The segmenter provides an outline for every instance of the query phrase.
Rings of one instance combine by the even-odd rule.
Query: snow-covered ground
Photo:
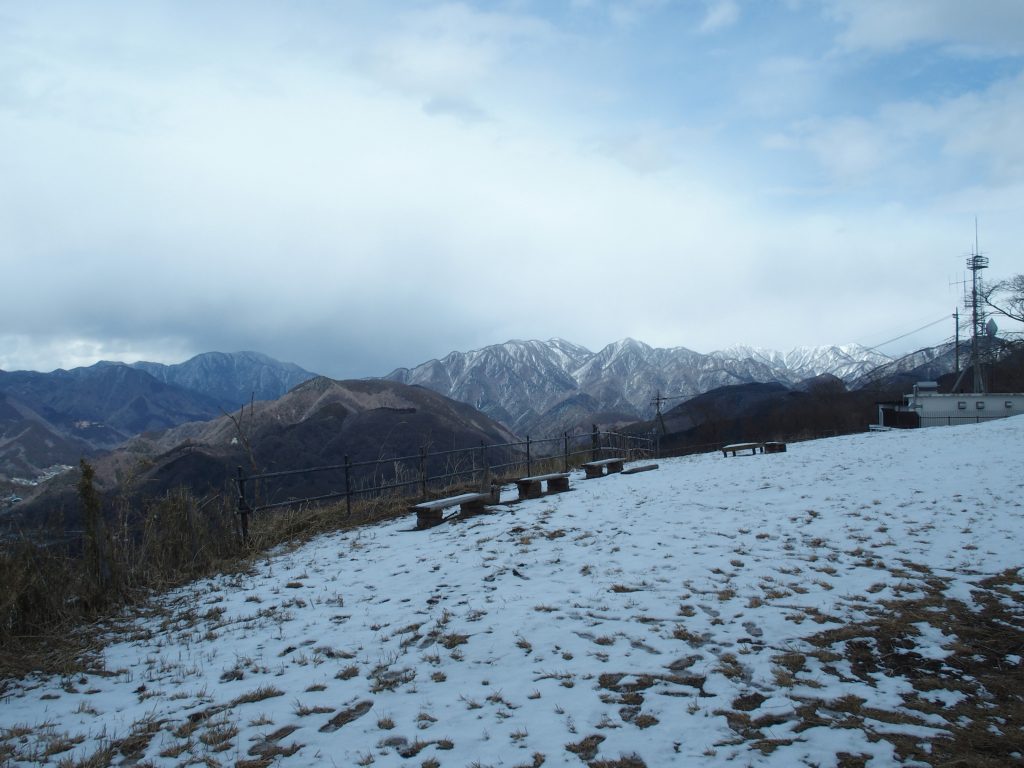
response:
[[[943,669],[957,642],[950,619],[959,604],[979,611],[981,595],[1022,596],[1024,418],[978,425],[869,434],[796,444],[783,454],[723,458],[720,453],[662,461],[657,471],[589,480],[573,475],[571,492],[493,508],[490,513],[414,533],[409,519],[323,537],[260,561],[248,573],[209,579],[166,595],[105,648],[103,673],[8,682],[0,706],[0,766],[83,760],[143,765],[610,766],[718,765],[829,766],[920,764],[906,749],[928,754],[931,739],[948,731],[963,700],[984,693]],[[911,644],[886,649],[856,628],[890,620]],[[1019,678],[1021,657],[1007,652],[999,662]],[[921,610],[909,620],[900,606],[915,601]]]

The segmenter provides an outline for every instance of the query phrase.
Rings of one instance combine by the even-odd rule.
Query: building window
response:
[[[966,401],[958,401],[958,406],[957,404],[958,409],[963,410],[967,408],[967,404]]]
[[[985,408],[985,402],[983,401],[977,401],[976,404],[976,409],[981,410]]]

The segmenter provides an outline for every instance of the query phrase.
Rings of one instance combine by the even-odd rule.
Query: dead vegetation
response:
[[[869,609],[870,619],[822,631],[806,639],[812,650],[805,654],[791,651],[774,656],[776,682],[784,687],[809,686],[810,679],[800,677],[813,657],[827,676],[848,681],[848,673],[836,667],[842,661],[856,680],[875,688],[880,677],[904,679],[912,690],[902,695],[902,706],[892,710],[869,705],[865,699],[852,693],[832,700],[801,696],[793,711],[770,721],[750,716],[764,698],[757,694],[736,697],[730,710],[720,710],[733,731],[752,748],[767,753],[782,743],[765,741],[762,726],[794,721],[794,734],[818,727],[863,730],[873,742],[880,739],[890,742],[900,760],[936,766],[968,766],[982,768],[1020,764],[1024,714],[1024,613],[1024,580],[1014,568],[980,581],[972,592],[973,606],[949,596],[945,580],[927,574],[922,596],[907,600],[884,601]],[[925,651],[920,646],[926,627],[943,634],[942,655]],[[842,754],[836,756],[842,766],[866,765],[867,755]]]
[[[248,542],[242,543],[233,501],[219,496],[205,503],[183,490],[144,503],[141,509],[133,508],[125,497],[115,500],[110,510],[92,486],[92,468],[83,461],[78,489],[86,527],[79,540],[70,536],[59,521],[47,529],[0,540],[0,582],[5,586],[0,598],[0,677],[21,677],[31,672],[66,674],[92,669],[99,650],[97,637],[104,628],[102,622],[124,606],[143,602],[152,594],[209,575],[243,571],[262,553],[283,543],[297,545],[325,532],[354,528],[407,514],[408,499],[388,497],[353,503],[351,516],[343,503],[329,506],[289,508],[283,511],[259,513],[251,518]]]

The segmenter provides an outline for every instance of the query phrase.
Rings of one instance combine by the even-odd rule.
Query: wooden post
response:
[[[595,461],[599,459],[599,448],[600,440],[598,428],[596,424],[592,424],[591,449],[591,460]]]
[[[237,470],[238,504],[238,511],[239,515],[241,536],[243,545],[248,544],[249,532],[249,520],[248,520],[250,509],[245,498],[245,479],[243,473],[242,467],[238,465]]]
[[[563,471],[568,473],[569,469],[569,436],[567,431],[564,434],[563,466]]]
[[[526,440],[526,459],[527,469],[526,476],[532,476],[531,447],[531,440],[529,435],[527,435]]]
[[[426,501],[428,499],[427,490],[426,456],[426,448],[421,446],[420,449],[419,470],[420,476],[422,500]]]
[[[345,488],[347,513],[347,517],[351,517],[351,480],[350,473],[351,465],[349,456],[345,455],[344,460],[345,468],[344,466]]]

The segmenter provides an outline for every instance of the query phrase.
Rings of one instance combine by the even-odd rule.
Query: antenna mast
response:
[[[978,293],[979,285],[979,272],[987,268],[989,264],[988,258],[981,254],[978,245],[978,228],[976,217],[975,224],[976,234],[974,251],[967,257],[966,266],[972,273],[972,291],[968,307],[971,311],[972,317],[971,352],[971,362],[973,370],[973,392],[978,393],[985,393],[984,379],[981,368],[980,338],[984,335],[984,312],[980,305]]]

